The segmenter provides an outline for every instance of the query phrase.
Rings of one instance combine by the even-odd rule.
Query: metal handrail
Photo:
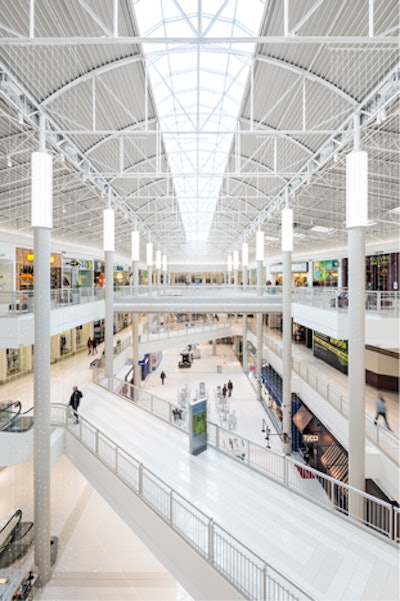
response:
[[[68,287],[59,289],[50,289],[50,301],[52,309],[104,300],[105,292],[105,288],[93,287],[79,287],[73,288]],[[0,316],[9,317],[33,312],[34,308],[34,290],[12,291],[0,291],[0,308],[1,306]]]
[[[344,416],[348,419],[348,412],[349,402],[347,397],[338,391],[326,380],[320,376],[308,366],[304,365],[293,357],[292,360],[292,369],[315,390],[324,397],[327,402]],[[366,418],[366,436],[368,440],[375,444],[397,465],[399,465],[399,439],[396,434],[386,429],[379,424],[375,425],[373,419],[367,415]],[[275,355],[282,359],[282,347],[275,340],[264,334],[263,341],[268,348],[272,350]],[[254,328],[249,324],[249,329],[255,333]]]
[[[287,488],[325,509],[342,517],[387,541],[400,542],[400,509],[388,503],[329,476],[279,452],[263,447],[244,437],[208,420],[208,442],[218,450],[237,460],[242,461],[249,467],[268,477],[273,479]],[[94,376],[93,381],[100,386],[124,397],[128,401],[187,433],[189,428],[186,420],[175,421],[173,415],[175,404],[160,398],[140,388],[115,377],[107,378],[99,370]],[[362,506],[364,510],[361,515],[349,511],[348,500],[351,495],[359,500],[358,506]],[[318,480],[320,488],[307,486],[306,480]]]
[[[173,488],[99,429],[81,415],[78,427],[68,420],[67,405],[52,404],[52,425],[64,426],[81,444],[116,476],[169,526],[176,532],[236,589],[248,599],[256,601],[266,601],[272,598],[291,601],[316,599],[312,595],[290,580],[281,572],[251,550]]]

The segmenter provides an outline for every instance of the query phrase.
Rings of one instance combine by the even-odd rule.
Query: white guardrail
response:
[[[273,479],[292,491],[331,512],[336,513],[372,533],[389,541],[400,542],[400,508],[348,485],[283,454],[261,446],[208,420],[207,442],[218,450],[245,464],[249,467]],[[95,371],[93,380],[99,385],[120,395],[159,418],[188,432],[187,414],[183,420],[175,420],[173,411],[178,405],[160,398],[140,388],[114,377],[111,385],[110,378],[106,378],[100,369]],[[352,506],[363,507],[363,511],[351,513],[349,507],[349,497],[359,500]]]
[[[234,587],[249,600],[260,601],[274,600],[289,601],[311,600],[315,598],[290,580],[243,544],[150,470],[82,416],[77,427],[68,419],[67,406],[51,404],[52,426],[62,426],[99,460],[124,482],[129,489],[146,503],[154,512],[189,544]]]

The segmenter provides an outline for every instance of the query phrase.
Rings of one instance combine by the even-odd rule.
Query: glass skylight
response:
[[[134,6],[141,37],[175,38],[174,43],[156,44],[144,44],[143,50],[145,55],[170,169],[187,240],[196,241],[206,241],[208,236],[220,190],[234,131],[236,127],[245,86],[247,82],[254,49],[254,44],[228,44],[203,42],[204,38],[243,37],[257,35],[265,3],[257,0],[135,0]],[[192,38],[194,43],[180,43],[179,38]]]

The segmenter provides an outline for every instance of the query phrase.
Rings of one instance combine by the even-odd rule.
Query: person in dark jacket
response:
[[[162,385],[164,385],[166,377],[166,375],[164,371],[162,371],[160,375],[161,381],[162,381]]]
[[[75,423],[79,423],[78,410],[80,402],[81,399],[83,395],[81,391],[79,390],[77,386],[73,386],[73,391],[70,398],[69,405],[72,407],[74,418]]]
[[[233,384],[231,380],[229,380],[227,384],[228,397],[231,397],[233,388]]]

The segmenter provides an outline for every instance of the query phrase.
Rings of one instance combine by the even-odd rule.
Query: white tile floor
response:
[[[187,436],[119,400],[112,403],[112,412],[107,394],[100,395],[90,382],[89,357],[81,355],[52,366],[52,400],[66,402],[75,383],[84,391],[81,412],[119,438],[154,471],[165,470],[165,457],[169,457],[167,475],[171,484],[183,491],[190,473],[199,469],[205,486],[195,489],[187,488],[185,494],[259,554],[316,593],[317,599],[398,599],[399,556],[396,550],[340,520],[332,521],[325,512],[308,504],[276,485],[210,450],[196,458],[187,453]],[[60,549],[52,580],[35,598],[59,600],[80,599],[107,599],[113,601],[128,599],[191,599],[188,595],[71,465],[64,458],[52,473],[53,524],[52,533],[60,536]],[[145,387],[155,394],[170,400],[176,400],[176,390],[186,383],[194,388],[203,380],[210,391],[230,377],[235,385],[231,403],[238,412],[238,432],[263,444],[260,428],[263,412],[254,398],[254,392],[228,347],[217,345],[217,357],[211,356],[211,345],[201,345],[201,359],[195,360],[190,370],[178,370],[179,349],[165,352],[159,369],[148,377]],[[25,519],[32,513],[31,486],[22,485],[32,480],[28,475],[31,466],[18,466],[0,472],[1,508],[23,503]],[[33,391],[32,378],[22,378],[0,389],[3,398],[23,399],[27,407],[32,405]],[[166,386],[161,386],[159,375],[161,368],[167,373]],[[222,365],[222,374],[217,374],[216,364]],[[192,483],[199,479],[190,477]],[[160,457],[164,460],[160,469]]]

